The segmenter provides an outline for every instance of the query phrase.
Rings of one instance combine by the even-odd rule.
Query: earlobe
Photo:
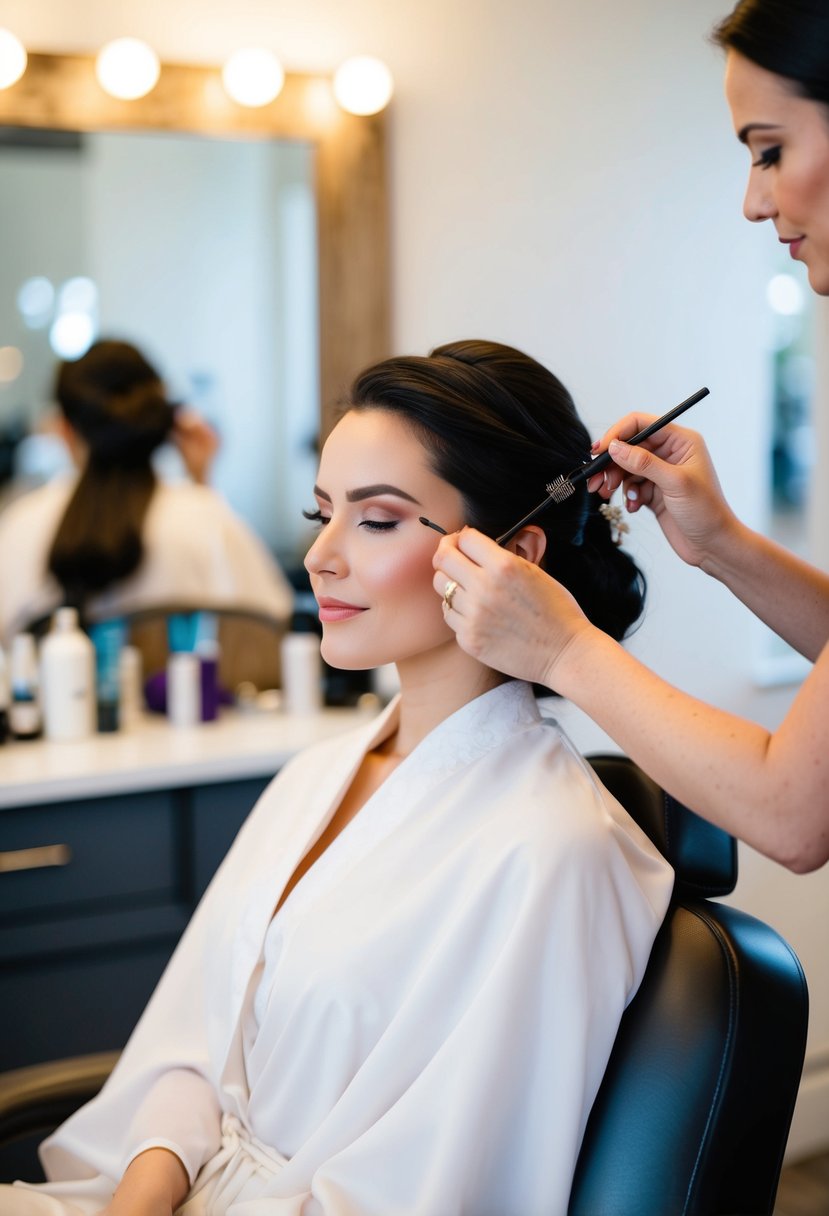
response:
[[[505,547],[533,564],[540,565],[546,551],[547,539],[543,529],[537,526],[531,525],[522,529],[516,535]]]

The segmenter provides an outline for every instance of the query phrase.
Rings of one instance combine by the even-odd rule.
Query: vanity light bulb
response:
[[[96,73],[101,87],[112,96],[124,100],[134,100],[149,93],[157,83],[160,73],[160,64],[157,54],[145,43],[135,38],[121,38],[108,43],[99,53],[96,60]]]
[[[0,90],[10,87],[17,82],[24,73],[27,63],[27,54],[23,45],[17,37],[6,29],[0,29]]]
[[[225,89],[230,97],[239,104],[249,107],[260,107],[268,104],[278,96],[284,84],[284,71],[279,61],[273,53],[265,49],[250,48],[237,51],[226,62],[222,70],[222,78]]]
[[[393,81],[390,71],[382,61],[370,56],[358,56],[345,61],[336,72],[333,84],[335,96],[340,106],[349,113],[362,116],[378,113],[386,107],[393,93]]]

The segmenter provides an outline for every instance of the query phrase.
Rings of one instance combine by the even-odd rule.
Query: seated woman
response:
[[[42,1146],[49,1185],[5,1189],[0,1197],[3,1213],[165,1213],[294,1216],[564,1216],[581,1137],[624,1009],[640,982],[673,885],[671,869],[552,723],[541,718],[531,687],[482,666],[457,647],[432,586],[436,534],[418,521],[423,514],[452,530],[467,522],[498,535],[536,504],[547,481],[588,457],[589,439],[566,390],[552,374],[520,352],[493,343],[460,341],[425,358],[392,358],[362,373],[322,452],[314,516],[321,530],[306,559],[323,626],[326,661],[350,669],[396,662],[402,692],[375,721],[295,756],[263,794],[212,883],[105,1089]],[[589,614],[620,637],[641,610],[641,580],[635,565],[615,545],[597,503],[581,488],[539,525],[523,528],[510,544],[566,581]]]
[[[153,452],[167,439],[175,437],[190,468],[199,476],[204,451],[185,415],[178,424],[158,373],[136,348],[126,342],[98,341],[78,360],[61,364],[55,385],[64,436],[79,472],[70,477],[60,477],[14,500],[0,515],[0,643],[52,613],[62,603],[72,604],[91,620],[163,605],[241,609],[282,622],[291,617],[293,590],[263,544],[210,487],[190,482],[166,484],[157,481],[151,463]]]

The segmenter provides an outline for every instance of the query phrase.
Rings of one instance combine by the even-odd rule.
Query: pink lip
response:
[[[365,611],[363,607],[353,605],[327,597],[318,599],[320,622],[332,622],[348,620]]]
[[[780,242],[789,246],[790,256],[795,259],[805,237],[801,236],[797,238],[779,238]]]

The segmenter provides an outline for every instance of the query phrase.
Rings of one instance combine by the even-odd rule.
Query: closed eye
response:
[[[398,521],[385,521],[365,520],[359,525],[370,531],[386,531],[394,529],[398,526]]]
[[[781,147],[778,145],[765,149],[752,163],[752,167],[760,167],[763,169],[767,169],[780,161],[781,153]]]
[[[398,520],[390,521],[362,520],[359,526],[363,527],[370,531],[379,532],[383,532],[395,529],[398,525]],[[318,509],[314,511],[303,510],[302,513],[305,519],[318,524],[321,528],[330,522],[330,517],[322,514],[321,510]]]

